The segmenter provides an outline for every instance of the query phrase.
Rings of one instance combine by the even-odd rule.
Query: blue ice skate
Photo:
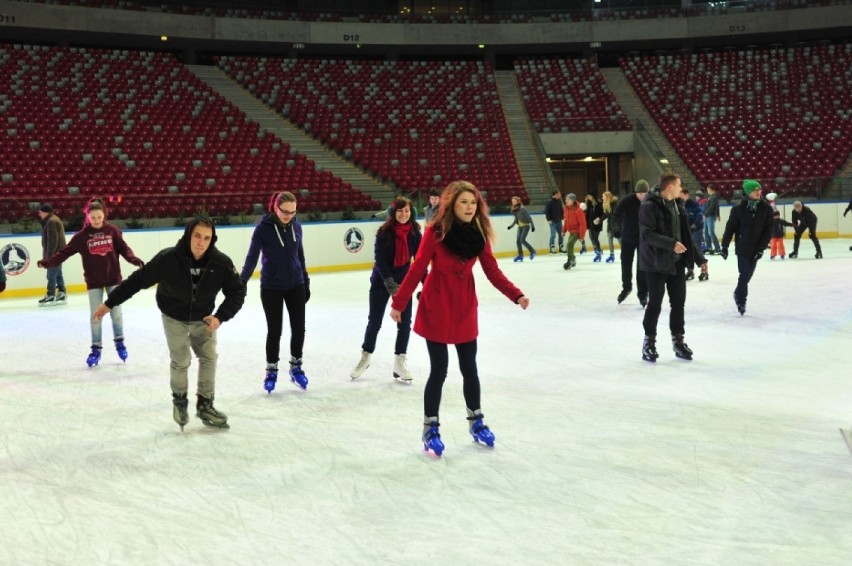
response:
[[[275,366],[271,364],[267,366],[266,373],[263,385],[265,390],[270,394],[275,389],[277,381],[278,372],[277,363]]]
[[[301,367],[302,363],[301,359],[296,360],[291,360],[289,374],[291,381],[303,390],[306,390],[309,382],[307,377]]]
[[[426,424],[429,428],[424,432],[422,439],[424,447],[424,451],[436,457],[441,457],[445,447],[441,439],[438,431],[439,423],[436,421]]]
[[[101,357],[101,346],[92,346],[91,351],[87,358],[86,362],[89,368],[98,365]]]
[[[489,447],[493,447],[495,442],[495,436],[490,430],[488,426],[483,423],[483,415],[479,414],[474,417],[467,417],[471,422],[470,431],[475,443],[483,443]]]
[[[123,362],[126,362],[127,356],[128,358],[128,353],[123,339],[119,339],[115,341],[115,347],[118,355]]]

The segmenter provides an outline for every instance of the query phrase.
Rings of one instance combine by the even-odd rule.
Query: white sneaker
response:
[[[394,378],[400,379],[403,383],[411,383],[413,377],[406,365],[406,354],[395,355],[393,373]]]
[[[359,378],[370,365],[371,357],[371,353],[365,352],[367,351],[362,351],[361,358],[359,362],[355,368],[351,371],[350,376],[352,380]]]

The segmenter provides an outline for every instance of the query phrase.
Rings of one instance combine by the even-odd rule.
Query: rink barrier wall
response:
[[[310,274],[372,269],[373,264],[374,237],[381,224],[381,220],[353,220],[347,221],[303,224],[305,254]],[[43,296],[46,285],[46,271],[37,267],[36,263],[41,257],[41,234],[0,234],[0,256],[7,273],[7,289],[0,298]],[[183,228],[123,230],[125,240],[138,257],[146,261],[163,248],[173,246],[183,233]],[[852,237],[852,215],[842,218],[847,203],[806,203],[818,215],[818,234],[820,238]],[[239,271],[242,267],[255,225],[217,226],[218,248],[231,257]],[[517,253],[515,243],[516,230],[506,231],[514,218],[510,215],[498,215],[492,217],[496,238],[493,248],[498,258],[514,257]],[[82,263],[78,257],[72,256],[63,265],[63,274],[69,293],[80,293],[86,290],[82,270]],[[549,228],[543,214],[531,214],[537,231],[529,233],[528,241],[542,254],[548,254]],[[717,223],[717,234],[721,238],[731,206],[723,206],[721,210],[722,221]],[[791,219],[792,205],[786,204],[778,207],[785,219]],[[136,268],[122,259],[122,274],[126,277]],[[607,243],[604,235],[600,241],[607,255]],[[787,230],[787,238],[792,240],[792,230]],[[259,261],[254,277],[259,277]],[[73,233],[69,232],[65,238],[69,241]]]

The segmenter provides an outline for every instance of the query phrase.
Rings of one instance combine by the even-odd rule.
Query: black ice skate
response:
[[[619,294],[617,298],[618,305],[619,304],[620,304],[629,296],[632,291],[631,289],[626,289],[628,290],[622,290]]]
[[[681,335],[674,336],[673,334],[672,340],[673,349],[677,358],[688,360],[693,360],[693,352],[684,341],[684,337]]]
[[[643,341],[642,354],[642,359],[649,362],[655,363],[659,355],[656,349],[655,340],[655,336],[645,336]]]
[[[187,393],[179,393],[173,392],[173,418],[180,427],[182,433],[185,425],[189,422]]]
[[[213,398],[208,399],[198,394],[197,407],[197,412],[196,416],[200,419],[205,426],[224,429],[229,428],[226,415],[220,412],[213,407]]]

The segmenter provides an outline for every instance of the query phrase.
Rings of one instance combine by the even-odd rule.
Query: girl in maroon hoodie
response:
[[[76,253],[81,255],[85,282],[87,287],[91,313],[103,302],[104,289],[108,295],[122,280],[119,262],[119,255],[137,267],[144,265],[143,261],[137,257],[125,242],[119,229],[106,221],[107,211],[101,199],[92,199],[84,209],[86,219],[83,228],[74,235],[65,247],[50,257],[38,262],[38,267],[48,268],[57,266]],[[127,357],[127,351],[124,343],[121,307],[115,307],[110,313],[112,322],[115,345],[119,357],[124,361]],[[101,321],[90,318],[92,345],[87,361],[89,367],[97,365],[101,356],[102,342]]]
[[[463,379],[463,391],[467,408],[469,430],[475,441],[494,446],[494,436],[484,423],[480,405],[480,387],[476,362],[478,327],[477,299],[472,269],[478,259],[488,280],[510,300],[526,309],[530,301],[501,271],[493,254],[490,242],[494,235],[487,208],[479,190],[467,181],[454,181],[442,192],[440,208],[425,231],[415,259],[398,290],[393,296],[391,318],[399,323],[416,287],[423,278],[430,263],[431,268],[424,282],[413,331],[426,339],[431,365],[430,375],[424,391],[424,414],[423,449],[439,457],[445,447],[440,439],[438,414],[442,389],[449,365],[448,344],[455,344]]]

